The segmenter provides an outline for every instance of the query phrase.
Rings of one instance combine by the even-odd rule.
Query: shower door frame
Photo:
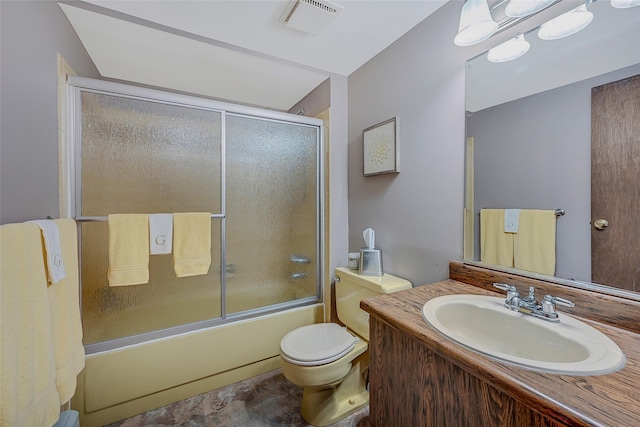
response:
[[[205,320],[86,345],[84,350],[88,354],[92,354],[218,326],[242,320],[318,303],[324,301],[324,223],[325,219],[324,194],[324,121],[320,119],[208,99],[125,84],[74,76],[69,76],[67,83],[67,132],[66,148],[63,152],[60,168],[64,170],[64,188],[60,189],[62,210],[69,213],[70,217],[76,220],[78,229],[78,242],[81,243],[82,222],[107,221],[107,216],[81,216],[81,147],[82,127],[81,93],[86,92],[95,93],[144,101],[205,110],[220,113],[221,117],[220,199],[221,213],[212,213],[212,219],[220,219],[220,317]],[[317,129],[316,150],[316,259],[316,295],[230,314],[226,312],[226,203],[226,114],[289,124],[312,127]],[[82,306],[82,275],[80,275],[80,302]]]

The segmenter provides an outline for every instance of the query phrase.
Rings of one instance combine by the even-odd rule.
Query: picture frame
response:
[[[363,130],[363,175],[366,176],[395,173],[399,173],[398,166],[398,156],[397,145],[398,125],[397,116]]]

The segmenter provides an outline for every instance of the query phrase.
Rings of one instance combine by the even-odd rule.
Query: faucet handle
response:
[[[575,303],[574,303],[571,301],[563,298],[557,297],[553,297],[554,300],[557,305],[559,305],[569,307],[575,307]]]
[[[499,289],[509,292],[516,292],[517,290],[514,286],[502,283],[493,283],[493,286]]]
[[[494,283],[493,286],[499,289],[503,290],[507,292],[505,302],[506,307],[512,310],[518,310],[521,304],[521,299],[518,291],[516,287],[514,286],[502,283]]]
[[[575,307],[574,303],[564,298],[556,297],[548,294],[543,297],[542,306],[543,312],[549,315],[553,315],[556,314],[555,306],[558,305],[569,307]]]

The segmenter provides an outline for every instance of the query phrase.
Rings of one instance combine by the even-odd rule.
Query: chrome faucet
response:
[[[310,258],[304,255],[296,255],[294,254],[290,256],[290,261],[294,263],[301,264],[308,264],[311,262]]]
[[[516,311],[552,322],[559,322],[559,318],[556,309],[556,305],[560,305],[568,307],[575,307],[574,303],[568,300],[562,298],[549,295],[545,295],[541,303],[538,302],[535,296],[535,287],[530,286],[528,296],[521,298],[519,292],[514,286],[502,283],[494,283],[493,286],[507,292],[506,298],[504,304],[510,310]]]

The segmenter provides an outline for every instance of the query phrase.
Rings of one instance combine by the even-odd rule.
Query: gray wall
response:
[[[349,77],[349,250],[357,250],[363,245],[362,230],[371,226],[376,232],[376,245],[382,250],[384,271],[408,279],[416,286],[448,278],[448,260],[462,259],[465,113],[465,61],[489,48],[488,42],[466,48],[455,46],[453,41],[457,28],[462,1],[450,1],[404,36]],[[363,177],[362,130],[394,116],[398,117],[399,135],[399,174]],[[490,46],[499,42],[494,37]]]
[[[301,100],[288,110],[289,113],[296,114],[304,110],[303,115],[311,117],[315,117],[316,116],[330,107],[330,77],[314,89]]]
[[[348,133],[349,109],[348,98],[348,78],[344,76],[335,76],[331,76],[330,91],[331,108],[330,113],[330,157],[329,162],[330,168],[329,175],[330,183],[329,226],[330,240],[330,267],[332,271],[335,267],[347,265],[349,246],[348,238],[349,226],[348,176]]]
[[[479,208],[494,208],[564,209],[567,213],[557,221],[557,253],[556,276],[591,281],[591,228],[590,223],[591,181],[591,88],[640,73],[640,64],[628,68],[486,109],[472,114],[467,121],[468,136],[474,137],[475,167],[475,190],[476,254],[475,259],[479,259]]]
[[[330,74],[330,78],[326,80],[290,109],[290,113],[297,113],[303,108],[305,116],[315,116],[330,107],[330,134],[328,139],[330,147],[329,169],[330,193],[328,223],[328,232],[330,232],[330,251],[329,268],[331,272],[337,267],[347,265],[348,240],[347,164],[347,77],[334,74]]]
[[[315,116],[330,107],[330,134],[328,139],[330,148],[328,163],[329,167],[330,194],[328,219],[328,229],[324,233],[330,233],[330,251],[329,268],[331,272],[337,267],[347,265],[348,241],[348,182],[347,171],[348,167],[347,154],[347,127],[348,115],[347,86],[348,82],[347,77],[334,74],[330,74],[330,78],[323,82],[293,107],[288,111],[295,114],[303,107],[305,116]]]
[[[0,116],[1,129],[0,140],[0,223],[20,222],[31,219],[59,216],[58,186],[57,57],[58,52],[66,59],[77,74],[88,77],[100,77],[96,69],[66,18],[55,1],[4,1],[0,2],[0,49],[1,53],[0,88],[1,93]]]

